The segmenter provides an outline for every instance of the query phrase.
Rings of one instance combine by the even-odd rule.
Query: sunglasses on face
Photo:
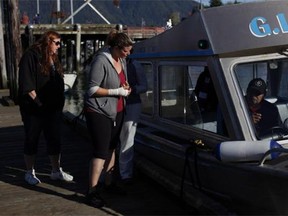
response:
[[[52,40],[52,41],[56,46],[60,46],[61,44],[61,42],[60,41],[56,41]]]

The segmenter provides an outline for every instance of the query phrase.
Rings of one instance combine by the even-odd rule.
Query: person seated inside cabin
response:
[[[218,99],[215,90],[212,80],[210,76],[209,70],[207,66],[205,66],[204,70],[199,76],[194,90],[197,97],[199,107],[202,115],[203,121],[206,121],[210,119],[211,121],[215,120],[218,103]]]
[[[254,124],[257,135],[260,138],[273,133],[273,127],[281,127],[281,122],[279,113],[277,107],[273,104],[269,102],[264,99],[267,92],[267,86],[264,80],[260,78],[255,78],[249,82],[245,96],[251,117]]]

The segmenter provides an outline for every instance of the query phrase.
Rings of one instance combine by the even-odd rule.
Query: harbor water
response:
[[[80,114],[83,108],[83,101],[86,88],[86,72],[84,69],[83,71],[78,73],[77,76],[76,80],[72,88],[68,90],[65,94],[65,101],[64,112],[69,112],[74,115],[77,116]]]

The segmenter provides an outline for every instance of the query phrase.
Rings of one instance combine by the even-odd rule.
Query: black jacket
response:
[[[64,104],[64,81],[62,76],[51,66],[51,70],[49,75],[44,75],[41,71],[41,67],[40,63],[41,57],[40,53],[35,50],[30,48],[25,52],[20,61],[19,66],[19,78],[18,82],[19,86],[19,90],[18,94],[19,98],[19,105],[21,110],[31,114],[45,113],[49,112],[62,111]],[[40,106],[27,94],[33,90],[35,90],[37,95],[42,105]]]

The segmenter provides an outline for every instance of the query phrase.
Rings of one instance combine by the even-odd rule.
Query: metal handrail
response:
[[[268,156],[270,156],[271,153],[280,153],[280,154],[284,153],[288,153],[288,149],[284,148],[275,148],[271,149],[264,153],[264,154],[259,163],[259,166],[263,166],[265,161],[267,160]]]

